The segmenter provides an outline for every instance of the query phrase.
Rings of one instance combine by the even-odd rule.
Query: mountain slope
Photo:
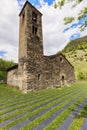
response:
[[[75,70],[76,79],[87,79],[87,36],[74,40],[67,44],[67,45],[63,50],[62,52],[71,63],[74,67],[75,69]]]
[[[63,51],[64,53],[69,52],[73,50],[73,51],[78,50],[82,50],[87,49],[87,36],[81,38],[79,38],[75,40],[73,40],[69,43],[67,45],[64,49]]]

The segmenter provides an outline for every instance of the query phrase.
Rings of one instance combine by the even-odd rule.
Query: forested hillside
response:
[[[67,53],[73,50],[74,52],[78,50],[82,50],[87,49],[87,36],[81,38],[74,40],[73,40],[69,43],[67,45],[64,49],[63,52],[66,53]]]
[[[83,81],[83,79],[87,80],[87,36],[74,40],[67,44],[67,45],[63,50],[62,52],[71,63],[74,67],[75,69],[76,78],[80,80],[82,79]]]
[[[12,61],[7,61],[3,59],[0,59],[0,82],[4,82],[2,81],[6,82],[7,74],[7,69],[14,65],[14,62]]]

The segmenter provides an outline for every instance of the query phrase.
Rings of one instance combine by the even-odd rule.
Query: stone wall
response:
[[[40,59],[34,61],[37,61],[35,62],[30,65],[28,61],[28,59],[20,61],[20,69],[16,68],[9,71],[8,72],[7,84],[14,87],[24,91],[33,91],[42,89],[53,88],[64,86],[66,86],[70,84],[75,82],[75,78],[74,69],[73,67],[65,57],[61,54],[55,54],[57,55],[49,56],[44,56]]]
[[[13,87],[16,88],[21,89],[19,90],[25,91],[27,88],[27,78],[26,71],[24,71],[22,67],[21,71],[18,67],[14,67],[13,69],[8,70],[7,77],[7,83],[8,85]]]
[[[7,79],[7,84],[10,86],[17,88],[19,88],[19,85],[21,88],[21,83],[19,83],[18,70],[18,68],[15,68],[13,69],[9,71],[8,70]]]
[[[37,63],[32,65],[33,66],[29,69],[31,70],[27,69],[27,73],[28,77],[27,76],[28,81],[27,84],[28,82],[27,86],[28,85],[27,89],[31,91],[37,90],[50,88],[57,87],[66,86],[70,84],[70,83],[74,83],[75,82],[75,78],[74,69],[73,67],[65,57],[61,54],[55,54],[57,55],[49,56],[45,56],[41,57],[44,59],[40,59],[38,65]],[[30,67],[28,63],[28,68]],[[64,78],[64,79],[61,78],[65,77]]]

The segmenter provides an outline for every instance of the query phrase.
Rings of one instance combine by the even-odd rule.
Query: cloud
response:
[[[44,50],[44,54],[47,55],[51,55],[56,53],[65,47],[66,44],[70,41],[70,37],[74,35],[72,34],[79,34],[82,36],[86,35],[87,34],[87,30],[84,30],[84,32],[81,32],[75,24],[77,24],[77,20],[72,24],[72,28],[71,25],[71,24],[68,26],[64,25],[64,20],[63,22],[64,17],[72,16],[73,17],[77,17],[78,13],[85,7],[87,0],[84,0],[74,8],[72,8],[73,2],[65,4],[61,10],[59,8],[55,9],[54,9],[52,5],[50,7],[47,2],[44,2],[44,0],[39,0],[41,6],[38,7],[38,8],[41,12],[43,15],[43,36]],[[4,56],[5,58],[10,59],[16,61],[18,60],[18,44],[19,28],[19,24],[18,15],[23,4],[24,4],[25,0],[2,0],[0,3],[0,51],[6,52],[2,57]],[[37,3],[36,6],[37,8]],[[66,29],[65,31],[63,30]]]
[[[44,0],[39,0],[41,6],[45,5],[46,4]]]
[[[78,28],[81,23],[81,21],[79,21],[76,19],[77,20],[73,22],[71,26],[71,24],[67,25],[64,25],[64,23],[63,19],[66,17],[72,16],[73,17],[77,17],[79,12],[85,7],[87,1],[86,0],[82,0],[84,1],[82,2],[75,7],[73,9],[72,7],[75,1],[66,3],[61,10],[59,8],[55,9],[51,6],[45,4],[40,10],[42,12],[43,16],[43,35],[44,39],[43,37],[44,45],[44,54],[47,55],[51,55],[56,53],[65,47],[67,44],[71,39],[73,36],[73,39],[76,38],[75,36],[79,37],[83,33],[85,36],[87,33],[87,30],[85,30],[86,33],[80,32],[79,28]],[[77,35],[74,34],[79,34],[79,36]]]
[[[15,59],[13,60],[17,61],[17,52],[15,52],[15,47],[17,51],[18,43],[18,27],[19,29],[18,24],[18,12],[19,14],[18,2],[15,0],[4,0],[0,1],[0,51],[3,50],[3,52],[8,52],[1,56],[4,56],[8,58],[9,59]],[[15,57],[16,55],[16,59]]]

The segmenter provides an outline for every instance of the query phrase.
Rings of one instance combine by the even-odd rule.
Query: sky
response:
[[[78,13],[86,6],[87,6],[87,0],[84,0],[74,8],[71,7],[75,4],[75,0],[71,0],[74,2],[67,2],[60,10],[59,8],[55,9],[53,7],[53,3],[59,0],[29,0],[29,2],[37,8],[43,15],[42,20],[43,38],[44,55],[53,55],[64,48],[70,40],[73,40],[80,37],[87,35],[87,29],[86,29],[82,32],[80,31],[79,26],[80,25],[84,22],[84,19],[80,20],[81,21],[75,20],[72,24],[66,25],[64,25],[64,17],[72,16],[73,17],[77,17]],[[26,0],[3,0],[1,1],[0,2],[0,58],[3,58],[8,60],[12,60],[16,62],[18,61],[18,52],[19,34],[19,16],[18,16]]]

